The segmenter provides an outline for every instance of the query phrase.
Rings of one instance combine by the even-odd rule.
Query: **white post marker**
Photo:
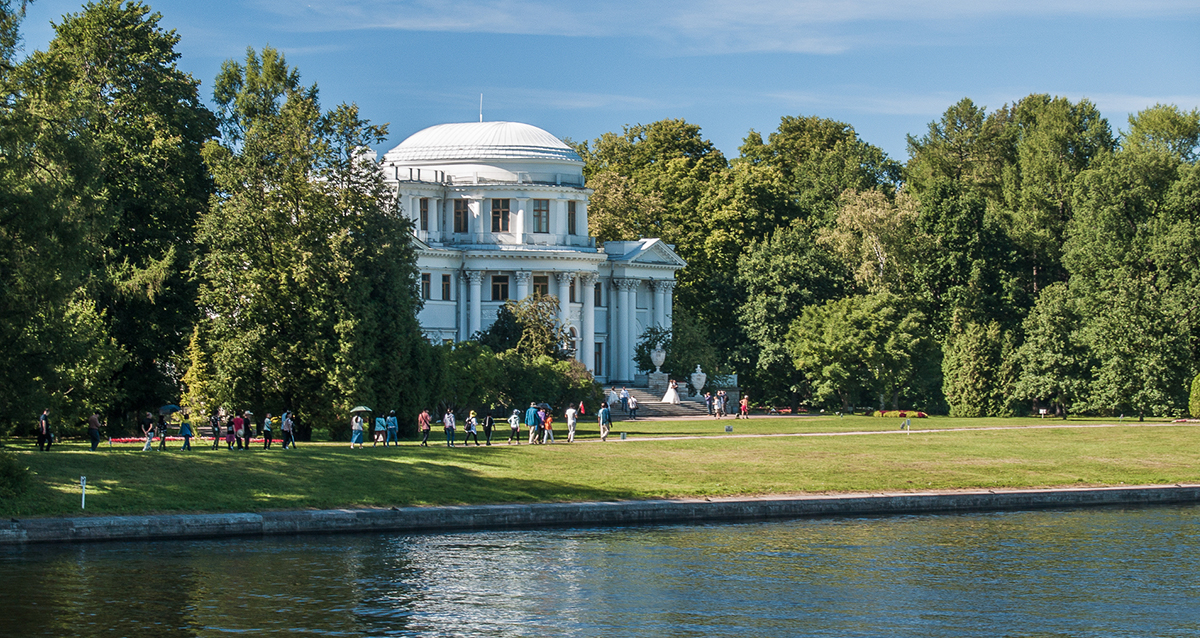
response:
[[[911,419],[906,418],[902,426],[906,431],[906,434],[911,434]]]
[[[86,476],[81,476],[80,480],[81,490],[81,509],[85,509],[86,495]]]

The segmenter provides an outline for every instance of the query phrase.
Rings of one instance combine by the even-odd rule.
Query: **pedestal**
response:
[[[664,395],[668,389],[669,377],[666,373],[656,372],[650,372],[648,375],[648,389],[651,394],[660,397]]]

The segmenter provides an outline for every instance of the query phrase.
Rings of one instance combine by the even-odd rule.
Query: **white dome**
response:
[[[412,135],[385,155],[384,162],[401,164],[444,161],[529,159],[566,161],[582,164],[582,159],[568,146],[549,132],[528,124],[513,122],[469,122],[442,124],[424,129]]]

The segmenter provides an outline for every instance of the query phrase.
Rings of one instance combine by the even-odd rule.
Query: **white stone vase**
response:
[[[653,349],[650,355],[651,361],[655,368],[655,372],[661,372],[661,365],[664,363],[666,354],[665,350],[660,347]]]
[[[690,375],[690,379],[692,387],[697,395],[699,395],[703,388],[707,379],[707,375],[701,370],[701,365],[696,365],[696,371]]]

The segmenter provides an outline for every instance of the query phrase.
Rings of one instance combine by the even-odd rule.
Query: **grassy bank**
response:
[[[927,419],[913,425],[938,430],[929,433],[745,438],[723,438],[718,434],[696,439],[594,443],[594,425],[581,428],[584,441],[573,445],[422,448],[408,442],[398,448],[349,449],[345,444],[308,444],[295,451],[234,451],[205,449],[142,453],[139,445],[118,445],[92,453],[81,443],[66,443],[48,454],[29,450],[28,442],[6,442],[35,473],[29,489],[19,497],[0,502],[0,516],[79,515],[79,476],[88,476],[88,514],[117,514],[278,509],[654,498],[679,496],[1082,485],[1152,484],[1200,481],[1200,428],[1191,425],[1057,429],[1035,428],[953,431],[964,424],[952,419]],[[895,431],[895,420],[850,417],[731,421],[737,433]],[[708,421],[618,423],[632,438],[708,434],[718,425]],[[973,428],[1051,425],[1060,421],[964,419]]]

